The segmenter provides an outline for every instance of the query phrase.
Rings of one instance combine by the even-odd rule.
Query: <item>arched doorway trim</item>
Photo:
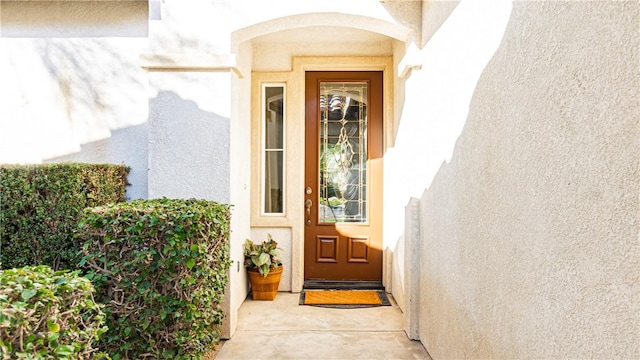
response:
[[[330,27],[348,27],[377,33],[402,42],[408,42],[411,36],[411,30],[401,25],[376,18],[365,16],[333,12],[302,14],[283,17],[258,23],[235,31],[231,34],[232,46],[236,51],[238,46],[242,43],[262,36],[283,31],[311,27],[325,26]]]

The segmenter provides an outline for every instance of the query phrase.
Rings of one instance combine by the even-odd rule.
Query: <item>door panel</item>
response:
[[[306,72],[306,100],[305,129],[306,133],[305,166],[306,193],[305,198],[305,280],[319,279],[336,280],[381,280],[382,274],[382,101],[382,72]]]

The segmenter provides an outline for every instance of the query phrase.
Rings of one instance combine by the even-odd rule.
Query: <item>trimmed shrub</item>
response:
[[[101,338],[100,348],[109,352],[113,359],[137,359],[147,357],[157,359],[198,359],[217,342],[223,315],[221,304],[230,266],[229,249],[229,229],[230,213],[229,206],[202,200],[181,200],[159,199],[155,200],[138,200],[126,203],[88,209],[77,234],[85,241],[85,256],[82,261],[96,287],[98,300],[106,304],[105,310],[109,332]]]
[[[7,165],[0,167],[0,267],[4,269],[36,265],[48,265],[55,269],[76,269],[81,256],[81,244],[75,243],[72,234],[85,208],[124,201],[129,168],[121,165],[62,163],[54,164],[19,166]]]
[[[93,300],[93,286],[89,280],[78,276],[78,272],[56,271],[47,266],[38,266],[0,271],[0,358],[5,359],[23,358],[28,359],[89,359],[97,355],[92,345],[107,328],[103,326],[104,316],[100,306]]]

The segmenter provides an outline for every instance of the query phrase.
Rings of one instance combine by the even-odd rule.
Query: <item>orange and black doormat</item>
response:
[[[383,290],[302,290],[299,305],[309,305],[326,307],[345,308],[355,308],[379,306],[390,306],[391,304],[386,294]]]

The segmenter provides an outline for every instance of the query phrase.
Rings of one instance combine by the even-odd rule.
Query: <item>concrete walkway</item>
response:
[[[420,342],[409,340],[403,329],[404,322],[401,311],[391,298],[393,306],[353,309],[336,309],[299,305],[299,294],[280,292],[274,301],[254,301],[248,298],[239,309],[239,317],[237,330],[231,339],[225,342],[217,355],[215,360],[234,359],[426,359],[431,359]]]

